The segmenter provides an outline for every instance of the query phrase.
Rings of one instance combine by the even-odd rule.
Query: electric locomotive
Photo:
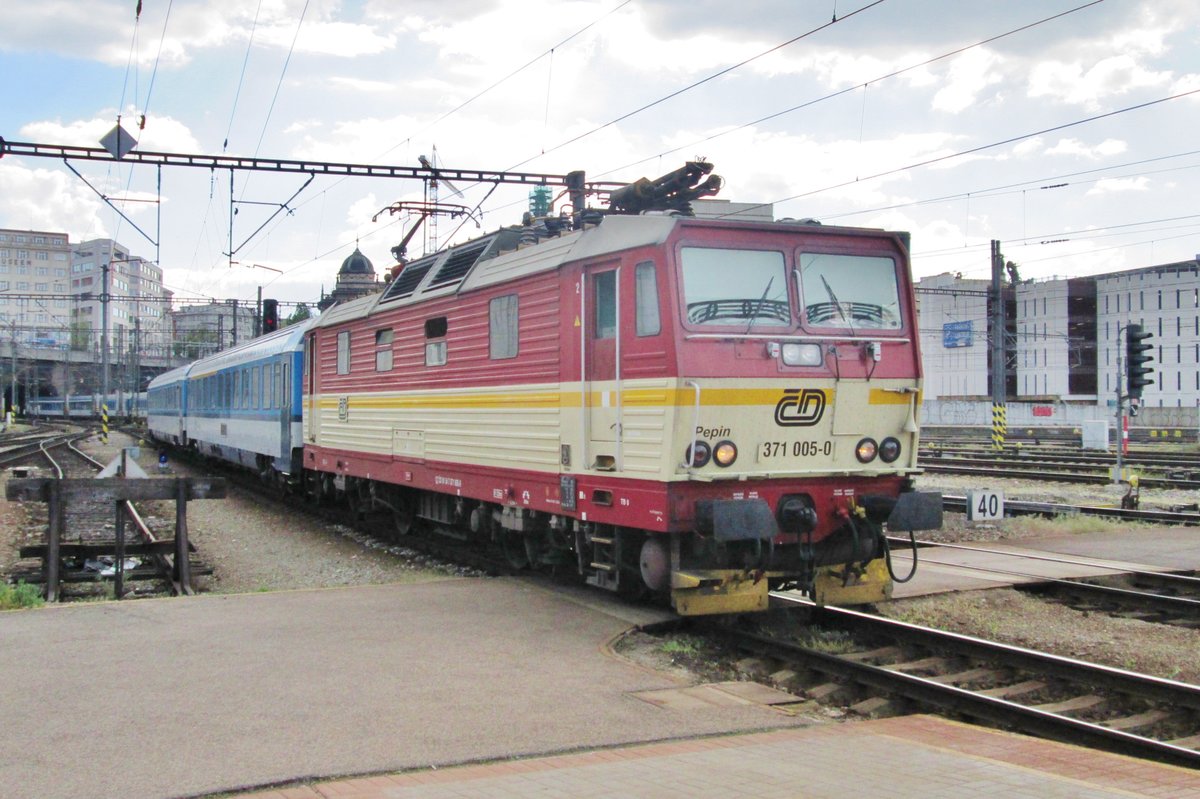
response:
[[[497,543],[513,566],[576,570],[594,586],[634,594],[653,592],[667,596],[678,613],[689,615],[765,610],[769,588],[792,587],[829,604],[868,603],[889,597],[893,583],[884,532],[941,526],[941,495],[914,491],[921,384],[917,323],[906,234],[793,221],[761,222],[702,219],[670,212],[633,215],[586,213],[495,232],[406,264],[382,293],[332,307],[304,333],[303,490],[391,512],[399,536],[417,527]]]

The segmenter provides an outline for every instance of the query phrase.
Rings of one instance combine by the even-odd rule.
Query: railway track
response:
[[[922,562],[1014,578],[1013,589],[1047,598],[1080,610],[1200,629],[1200,578],[1192,574],[1140,571],[1114,573],[1110,564],[1038,553],[1025,553],[954,544],[918,542]],[[1093,577],[1057,578],[1018,568],[987,567],[955,561],[939,561],[935,554],[939,549],[978,552],[1008,556],[1024,560],[1082,566],[1107,570],[1110,574]],[[898,549],[909,546],[908,539],[889,538],[889,544]]]
[[[1115,466],[1116,454],[1069,449],[1036,447],[1009,447],[996,451],[984,446],[964,447],[927,446],[923,444],[920,451],[920,459],[935,461],[959,458],[978,459],[996,459],[1003,462],[1030,463],[1082,464],[1097,467]],[[1190,453],[1156,453],[1134,452],[1122,456],[1124,465],[1165,471],[1200,472],[1200,458]]]
[[[174,595],[191,594],[192,590],[173,578],[164,579],[162,575],[174,575],[173,557],[161,552],[163,542],[151,531],[142,513],[129,501],[120,502],[118,508],[100,496],[67,504],[63,528],[67,533],[60,544],[63,566],[60,578],[64,583],[100,583],[118,575],[117,584],[121,587],[127,581],[147,582],[149,589],[134,591],[138,595],[169,592]],[[49,437],[38,444],[38,450],[53,476],[59,479],[92,477],[106,466],[75,446],[78,440],[88,437],[91,433],[72,433]],[[9,575],[9,580],[39,583],[46,579],[40,559],[46,554],[44,543],[20,547],[19,555],[26,563],[17,565]],[[132,531],[128,544],[128,558],[122,550],[113,558],[103,554],[117,549],[116,530],[118,513],[122,515],[125,528]],[[35,504],[29,516],[39,541],[43,536],[46,527],[45,508]],[[192,573],[211,573],[211,567],[194,559],[191,563]],[[36,564],[27,562],[34,557],[39,559]],[[164,586],[156,586],[153,581],[160,581]]]
[[[1024,462],[1022,468],[993,466],[995,459],[975,459],[960,458],[952,460],[925,459],[920,462],[921,468],[928,473],[965,474],[999,478],[1093,484],[1106,484],[1111,482],[1111,477],[1105,472],[1088,473],[1077,471],[1064,471],[1036,468],[1037,464]],[[1200,480],[1180,479],[1165,477],[1139,476],[1140,485],[1144,488],[1164,488],[1193,490],[1200,489]],[[1059,466],[1063,464],[1049,464]]]
[[[1200,687],[838,608],[815,608],[811,603],[781,594],[771,595],[776,606],[803,609],[812,624],[844,634],[837,646],[808,646],[765,634],[722,626],[716,633],[738,648],[775,660],[809,679],[805,693],[814,697],[850,699],[867,692],[1043,737],[1194,768],[1200,766]]]
[[[1075,505],[1006,499],[1004,507],[1005,516],[1035,515],[1049,517],[1071,515],[1084,515],[1138,522],[1192,526],[1200,525],[1200,512],[1145,509],[1125,509],[1116,507]],[[962,513],[967,512],[967,497],[960,495],[943,495],[943,510]]]

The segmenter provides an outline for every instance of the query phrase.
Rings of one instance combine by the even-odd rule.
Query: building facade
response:
[[[71,248],[67,234],[62,232],[0,229],[0,326],[3,330],[0,336],[30,346],[60,348],[70,341],[70,312],[68,274],[70,267]]]
[[[98,343],[103,325],[104,272],[107,266],[108,278],[108,322],[109,344],[112,352],[123,353],[132,348],[163,357],[169,348],[167,329],[163,322],[169,309],[170,295],[163,286],[163,271],[158,265],[140,256],[132,255],[128,248],[110,239],[94,239],[78,243],[72,248],[70,289],[72,296],[71,318],[77,347],[84,342],[94,346]]]
[[[1106,406],[1115,404],[1118,390],[1126,392],[1118,361],[1124,358],[1124,328],[1131,323],[1141,324],[1153,335],[1155,383],[1144,391],[1141,405],[1152,408],[1200,408],[1200,259],[1081,278],[1024,281],[1005,285],[1007,330],[1005,336],[1007,398],[1014,401],[1079,403]],[[991,399],[990,376],[991,338],[989,327],[990,283],[943,273],[917,282],[926,399]]]
[[[320,312],[339,302],[344,302],[382,290],[385,285],[377,280],[375,270],[371,261],[356,247],[355,251],[343,261],[337,276],[334,290],[331,294],[322,296],[316,306]]]
[[[173,356],[191,360],[213,354],[219,351],[250,340],[254,337],[256,328],[255,310],[253,305],[213,300],[209,303],[184,306],[171,312],[169,316]]]

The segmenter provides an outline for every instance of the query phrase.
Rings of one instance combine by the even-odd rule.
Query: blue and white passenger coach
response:
[[[310,324],[305,322],[261,337],[193,363],[187,371],[183,395],[183,428],[187,444],[200,453],[257,470],[264,479],[282,481],[299,472],[302,445],[301,418],[301,389],[303,336]]]
[[[192,363],[168,371],[156,377],[149,383],[147,391],[147,427],[152,438],[177,446],[185,446],[187,439],[185,425],[187,376],[192,367]]]

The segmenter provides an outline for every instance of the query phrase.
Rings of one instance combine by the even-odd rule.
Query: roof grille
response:
[[[459,248],[451,252],[441,268],[429,284],[430,289],[452,285],[460,283],[492,242],[492,237],[470,245]]]
[[[411,296],[424,277],[429,271],[437,258],[431,258],[423,263],[418,261],[406,267],[392,282],[380,300],[382,302]]]

